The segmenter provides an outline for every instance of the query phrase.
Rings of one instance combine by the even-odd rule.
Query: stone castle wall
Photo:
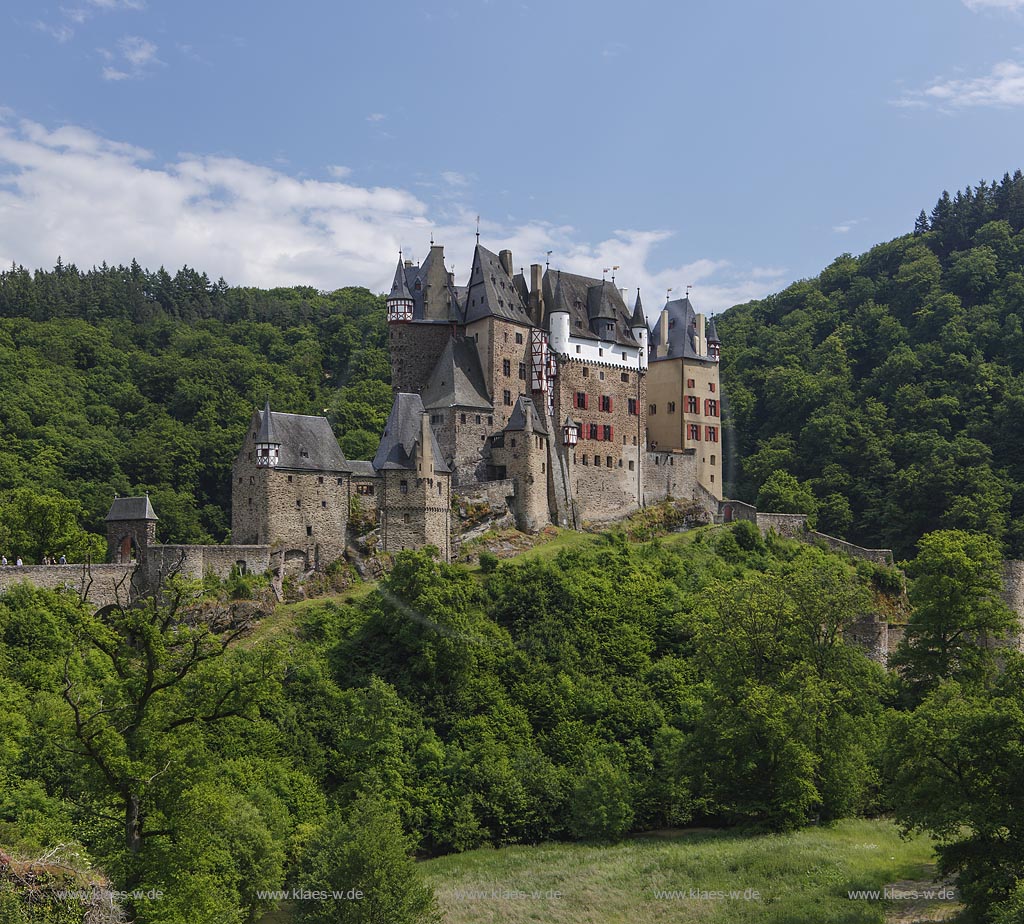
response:
[[[20,568],[11,566],[0,568],[0,593],[4,593],[17,584],[27,583],[37,587],[55,590],[67,590],[75,593],[82,599],[87,599],[98,608],[120,601],[127,603],[132,595],[132,581],[137,565],[125,564],[83,564],[24,566]]]
[[[431,545],[437,546],[443,561],[451,561],[451,493],[450,476],[438,473],[429,478],[417,478],[415,471],[399,470],[384,470],[383,475],[383,493],[381,511],[381,534],[384,550],[389,553]]]
[[[488,432],[500,431],[507,423],[518,396],[531,396],[531,357],[530,328],[513,322],[490,316],[466,326],[466,337],[476,344],[486,385],[494,408],[494,421]]]
[[[645,454],[644,489],[644,502],[649,505],[659,503],[670,498],[680,500],[697,499],[699,483],[695,455],[693,451],[677,452],[655,452],[649,451]]]
[[[276,564],[269,545],[157,545],[149,548],[142,569],[147,587],[157,587],[169,575],[178,575],[187,579],[201,579],[210,572],[221,579],[227,578],[236,566],[245,573],[260,574],[272,569]]]
[[[418,394],[422,392],[430,375],[437,363],[448,340],[452,336],[450,324],[431,322],[391,322],[389,326],[389,344],[392,373],[391,380],[393,393],[401,392]]]
[[[559,430],[567,415],[582,425],[581,435],[576,446],[566,454],[571,492],[580,521],[600,522],[616,519],[629,514],[641,506],[643,495],[644,440],[642,408],[646,398],[646,377],[634,370],[577,361],[571,357],[558,361],[558,375],[554,380],[554,420]],[[601,396],[610,397],[612,411],[601,411]],[[587,394],[587,408],[578,408],[577,393]],[[603,438],[606,425],[612,428],[610,441]],[[591,436],[591,424],[598,426],[597,439]],[[630,414],[630,399],[634,402],[635,413]]]
[[[511,478],[453,487],[453,493],[456,503],[461,503],[475,505],[486,503],[494,515],[500,515],[508,511],[509,499],[515,496],[515,483]]]
[[[517,527],[524,532],[537,532],[550,522],[551,517],[548,504],[548,480],[547,465],[548,457],[547,438],[541,434],[525,431],[507,431],[504,436],[504,448],[493,450],[495,459],[504,466],[514,485],[514,509]]]

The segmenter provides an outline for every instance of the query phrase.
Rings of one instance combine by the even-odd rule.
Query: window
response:
[[[714,465],[716,464],[716,457],[715,455],[711,455],[710,460],[711,464]]]
[[[518,372],[518,376],[520,380],[525,381],[526,379],[526,363],[519,363]]]
[[[612,396],[602,395],[600,398],[600,410],[603,412],[612,412]]]
[[[589,424],[589,438],[595,440],[599,439],[599,428],[597,424],[591,423],[593,424]]]
[[[693,379],[687,379],[687,388],[691,388],[691,389],[695,387],[695,380]]]
[[[589,458],[585,453],[582,457],[582,464],[585,466],[589,466]]]
[[[307,525],[306,528],[306,533],[307,537],[311,537],[313,533],[313,529],[311,525]]]
[[[324,483],[324,479],[323,476],[318,476],[318,484],[322,484]]]
[[[630,471],[634,471],[635,469],[635,464],[633,460],[628,461],[628,470]]]
[[[321,503],[321,507],[326,510],[327,504],[326,500],[322,500]]]
[[[687,396],[687,412],[693,414],[699,413],[699,399],[695,396]]]
[[[717,390],[716,389],[715,383],[711,382],[713,383],[709,383],[709,391],[713,393]]]
[[[613,438],[613,427],[609,425],[603,425],[603,439],[606,441],[611,441]]]
[[[516,344],[523,344],[524,340],[523,339],[523,335],[521,332],[517,332],[515,336],[515,340]]]
[[[589,375],[589,371],[588,367],[583,367],[582,372],[582,376],[584,377],[588,377]]]
[[[599,380],[604,381],[605,377],[605,375],[604,371],[600,371],[599,374]]]
[[[707,426],[705,429],[705,439],[709,442],[718,442],[718,427]]]
[[[630,380],[629,373],[625,373],[620,374],[621,381],[628,384]],[[625,354],[623,354],[623,359],[625,359]]]
[[[700,426],[695,424],[690,424],[688,427],[688,431],[689,439],[691,440],[700,441]]]
[[[475,419],[476,424],[481,424],[482,420],[482,418],[480,414],[476,415],[476,421]]]
[[[613,467],[613,460],[612,456],[608,455],[610,456],[606,456],[606,465],[609,469]]]
[[[505,406],[512,406],[512,398],[510,390],[505,389],[503,392],[503,399]]]
[[[303,458],[308,458],[309,456],[308,451],[305,449],[301,449],[300,447],[300,456]]]
[[[588,395],[584,392],[577,392],[576,395],[575,407],[579,409],[587,409],[588,405]]]
[[[599,455],[595,455],[594,458],[594,463],[595,467],[600,467],[601,463],[601,459]]]
[[[287,481],[290,485],[293,481],[293,476],[289,475],[287,477]]]
[[[366,484],[359,484],[356,488],[356,493],[360,495],[365,495],[372,496],[374,493],[374,486]]]
[[[718,403],[716,399],[705,399],[705,415],[711,417],[718,417]]]
[[[604,349],[603,348],[599,348],[599,356],[602,357],[603,357],[604,353]]]
[[[516,440],[514,437],[510,439],[510,448],[514,449],[515,447],[516,449]]]
[[[511,361],[508,359],[503,359],[503,373],[506,377],[511,375]]]
[[[650,404],[649,407],[649,415],[655,415],[657,410],[656,404]]]
[[[575,351],[577,354],[581,353],[581,345],[577,344],[575,347]]]
[[[410,522],[410,514],[406,513],[403,516],[403,522],[407,524]]]
[[[667,412],[671,414],[671,413],[675,413],[676,407],[675,402],[667,402]]]
[[[301,499],[296,499],[295,504],[296,508],[300,508],[301,506]]]
[[[638,408],[638,400],[634,398],[629,398],[627,402],[628,410],[628,414],[632,416],[638,416],[639,413]]]
[[[344,485],[344,481],[341,477],[337,479],[337,483],[340,487]]]
[[[253,501],[252,497],[249,497],[248,500],[248,506],[252,507]]]
[[[250,485],[255,484],[255,478],[254,476],[250,476],[249,481]],[[241,483],[241,478],[239,480]]]
[[[408,493],[408,480],[400,480],[400,493],[404,494]]]
[[[487,420],[488,425],[493,425],[493,416],[488,415]],[[480,418],[478,415],[477,421],[478,423],[480,422]]]
[[[464,412],[460,416],[460,420],[461,424],[466,424],[467,422],[467,416]]]

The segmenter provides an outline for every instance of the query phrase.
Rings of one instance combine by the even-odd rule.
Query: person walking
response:
[[[16,558],[16,567],[21,567],[23,566],[23,562],[20,556]]]

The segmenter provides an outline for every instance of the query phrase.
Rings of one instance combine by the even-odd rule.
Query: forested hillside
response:
[[[913,233],[875,247],[858,258],[844,253],[816,278],[798,282],[777,295],[730,309],[720,317],[723,387],[728,404],[735,469],[729,491],[734,496],[775,506],[817,504],[819,528],[870,545],[888,545],[905,557],[922,534],[937,528],[957,527],[985,531],[1003,542],[1007,555],[1024,557],[1024,298],[1024,176],[1019,172],[998,182],[943,195],[929,216],[922,211]]]
[[[162,269],[152,274],[137,266],[95,268],[86,272],[58,263],[54,270],[31,273],[19,266],[0,274],[0,495],[19,507],[3,520],[16,523],[24,510],[39,510],[38,495],[69,498],[74,516],[98,533],[113,494],[151,493],[160,519],[160,540],[194,542],[225,539],[230,523],[230,467],[253,408],[269,396],[277,409],[298,413],[327,413],[349,458],[366,458],[374,451],[391,403],[383,301],[364,289],[348,288],[325,294],[311,288],[263,289],[228,287],[186,267],[172,277]]]

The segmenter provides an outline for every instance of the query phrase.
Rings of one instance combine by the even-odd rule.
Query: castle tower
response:
[[[276,468],[280,462],[280,452],[281,444],[276,434],[268,396],[266,401],[265,408],[260,427],[256,439],[255,448],[257,466]]]
[[[639,290],[638,288],[635,305],[629,328],[640,347],[639,357],[641,370],[646,370],[648,366],[648,331],[646,318],[643,309]]]
[[[652,336],[647,398],[649,405],[647,431],[649,448],[661,453],[692,455],[699,485],[718,499],[722,498],[722,484],[721,399],[719,375],[720,342],[713,322],[708,326],[704,315],[695,311],[688,297],[667,302],[659,318],[656,334]]]
[[[147,495],[138,497],[116,497],[105,519],[107,528],[108,558],[113,563],[124,564],[145,559],[149,546],[156,544],[156,524],[158,519]]]
[[[398,393],[396,397],[372,466],[383,480],[383,494],[381,502],[381,535],[385,551],[390,553],[432,545],[437,548],[443,560],[451,561],[451,477],[419,394]]]
[[[386,300],[387,318],[389,323],[407,322],[413,320],[414,302],[406,281],[405,269],[400,253],[392,288]]]
[[[521,396],[517,401],[506,427],[492,439],[492,455],[496,463],[504,467],[507,476],[515,481],[515,512],[517,528],[526,532],[537,532],[551,520],[548,498],[548,447],[549,433],[542,414],[537,409],[532,399]]]
[[[553,304],[549,316],[549,346],[552,353],[558,355],[563,355],[569,353],[570,321],[570,313],[561,284],[561,279],[559,274],[553,298]]]

